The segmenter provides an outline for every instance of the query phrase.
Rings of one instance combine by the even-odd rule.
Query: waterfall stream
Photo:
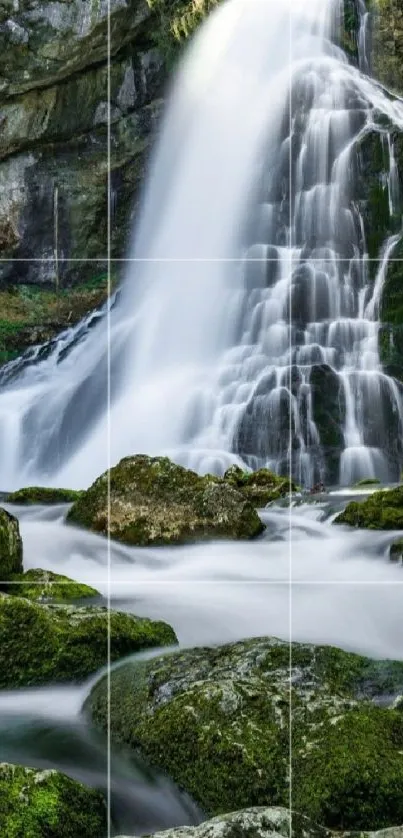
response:
[[[369,19],[364,0],[358,0],[357,66],[350,65],[341,47],[342,5],[338,0],[230,0],[209,17],[181,64],[171,91],[120,296],[110,315],[109,330],[103,318],[91,329],[83,323],[27,363],[15,362],[1,373],[0,420],[4,488],[31,482],[85,486],[108,466],[108,437],[112,462],[132,452],[163,453],[201,472],[221,472],[233,462],[285,472],[291,468],[298,480],[308,485],[317,479],[347,485],[363,476],[395,481],[403,461],[401,384],[383,372],[378,351],[379,309],[388,262],[400,237],[400,180],[394,146],[396,132],[403,127],[403,104],[365,74],[369,72]],[[370,257],[365,196],[359,194],[367,140],[380,142],[385,162],[383,190],[387,193],[390,217],[396,226]],[[111,401],[108,405],[108,373]]]

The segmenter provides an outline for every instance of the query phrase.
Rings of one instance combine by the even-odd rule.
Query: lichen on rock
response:
[[[197,539],[216,538],[251,538],[263,531],[264,527],[251,503],[236,489],[224,480],[208,475],[201,477],[194,472],[175,464],[166,457],[137,456],[125,458],[109,471],[110,500],[108,506],[108,471],[101,475],[70,509],[67,516],[67,521],[83,526],[127,544],[138,545],[183,543]]]

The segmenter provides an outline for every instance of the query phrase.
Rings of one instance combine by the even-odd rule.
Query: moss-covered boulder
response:
[[[135,652],[148,648],[174,644],[177,640],[174,633],[168,624],[113,611],[108,615],[108,609],[103,607],[76,607],[72,605],[44,605],[13,595],[1,594],[0,599],[0,688],[12,688],[53,682],[80,681],[108,663],[108,631],[110,626],[110,656],[113,661]]]
[[[324,828],[313,823],[307,818],[295,812],[292,813],[292,827],[290,811],[284,807],[254,807],[219,816],[194,827],[177,827],[153,834],[153,838],[280,838],[290,838],[290,834],[295,838],[330,838],[331,833]]]
[[[21,573],[23,569],[22,562],[23,548],[19,528],[18,520],[4,509],[0,508],[0,582],[7,580],[15,573]]]
[[[374,829],[403,821],[403,799],[400,792],[403,779],[403,729],[401,712],[388,706],[377,706],[376,701],[387,695],[390,704],[403,688],[403,663],[371,660],[330,647],[292,644],[290,673],[290,645],[274,639],[261,638],[210,649],[186,650],[167,657],[123,666],[111,674],[110,720],[112,740],[133,746],[153,765],[165,771],[182,788],[189,792],[209,815],[252,806],[287,806],[289,801],[290,712],[292,708],[291,752],[293,777],[293,798],[295,809],[334,829]],[[105,728],[108,722],[107,679],[98,682],[85,705],[94,722]]]
[[[250,503],[256,507],[264,507],[269,503],[289,494],[297,490],[296,484],[288,478],[284,478],[265,468],[260,469],[254,472],[248,472],[244,471],[238,466],[234,465],[225,472],[224,479],[228,484],[235,487]]]
[[[8,594],[19,596],[34,602],[51,603],[62,603],[99,598],[101,593],[89,586],[72,580],[65,576],[41,569],[30,569],[24,573],[11,575],[9,582],[4,587]]]
[[[6,498],[6,503],[25,505],[35,504],[40,505],[48,505],[66,503],[73,503],[84,493],[69,489],[55,489],[51,488],[34,486],[20,489],[8,494]]]
[[[344,524],[348,524],[352,526],[374,529],[403,529],[403,485],[394,489],[377,491],[363,501],[352,501],[348,503],[344,511],[339,514],[335,519],[334,523]]]
[[[6,838],[102,838],[107,832],[107,810],[105,802],[100,793],[81,784],[54,770],[37,770],[3,762],[0,766],[0,834]]]
[[[217,538],[250,538],[259,534],[264,528],[254,508],[242,494],[224,480],[208,475],[203,477],[174,463],[165,457],[152,458],[144,455],[123,458],[109,473],[110,485],[110,506],[108,511],[108,471],[100,477],[94,483],[69,510],[67,520],[105,535],[110,534],[111,538],[133,545],[166,544],[182,543],[196,539]]]

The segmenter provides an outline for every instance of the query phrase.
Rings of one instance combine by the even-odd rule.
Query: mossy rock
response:
[[[76,501],[82,496],[83,492],[69,489],[56,489],[44,487],[31,487],[23,488],[8,494],[5,502],[13,504],[30,505],[28,504],[48,505],[66,503],[72,503]]]
[[[294,811],[290,816],[290,811],[284,807],[270,807],[254,807],[219,816],[194,827],[177,827],[152,834],[154,838],[280,838],[290,838],[290,834],[295,838],[331,838],[331,833],[324,828],[313,823],[307,818]]]
[[[51,682],[80,681],[107,664],[108,658],[108,630],[110,624],[110,656],[113,661],[144,649],[176,644],[176,635],[167,624],[111,610],[108,618],[108,609],[103,607],[76,607],[72,605],[43,605],[14,595],[2,594],[0,598],[0,688],[12,688],[42,684]]]
[[[265,468],[260,469],[254,472],[247,472],[235,465],[225,472],[224,477],[224,481],[233,486],[255,507],[263,507],[272,502],[282,497],[288,496],[292,492],[297,491],[297,487],[293,480],[279,476],[273,472]]]
[[[1,507],[0,509],[0,582],[8,580],[13,574],[22,572],[23,568],[22,563],[23,549],[22,540],[20,534],[18,520]]]
[[[54,770],[45,770],[41,771],[3,762],[0,766],[0,834],[6,838],[102,838],[107,832],[107,809],[104,799],[98,791],[91,789]]]
[[[373,703],[381,697],[398,695],[403,689],[403,663],[371,660],[330,647],[292,644],[290,681],[290,645],[271,638],[259,638],[212,649],[188,650],[150,661],[130,663],[111,673],[110,725],[113,742],[126,743],[141,753],[149,763],[166,772],[179,786],[189,792],[209,816],[250,806],[287,806],[289,801],[290,698],[292,711],[293,798],[296,809],[319,822],[337,829],[374,829],[403,821],[403,799],[400,793],[403,776],[403,728],[399,711]],[[93,721],[104,729],[108,724],[108,685],[105,677],[95,686],[85,706]]]
[[[364,478],[355,483],[353,488],[358,488],[370,486],[375,485],[379,485],[381,481],[377,478]]]
[[[5,586],[7,594],[19,596],[34,602],[51,603],[63,603],[97,598],[101,596],[99,592],[90,586],[72,580],[65,576],[40,569],[30,569],[24,573],[11,575],[10,583]]]
[[[109,473],[110,483],[110,506],[108,511],[108,471],[98,478],[95,482],[70,509],[66,521],[80,525],[127,544],[136,545],[157,545],[181,543],[202,539],[221,538],[244,539],[251,538],[261,533],[264,527],[251,503],[236,489],[223,480],[209,475],[203,477],[174,463],[165,457],[152,458],[144,455],[123,458]]]
[[[336,517],[334,523],[344,524],[348,524],[352,526],[373,529],[403,529],[403,486],[399,486],[396,489],[376,491],[363,501],[353,501],[347,504],[346,509]]]

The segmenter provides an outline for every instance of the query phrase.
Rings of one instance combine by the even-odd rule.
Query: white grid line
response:
[[[108,465],[107,478],[107,519],[108,523],[107,540],[107,688],[107,837],[111,838],[112,825],[111,820],[111,548],[110,525],[111,494],[110,471],[112,463],[111,452],[111,310],[108,306],[107,311],[107,461]],[[111,31],[110,0],[107,0],[108,4],[107,13],[107,115],[107,253],[107,293],[110,298],[112,288],[111,265],[111,117]]]
[[[190,587],[203,586],[211,586],[215,587],[222,585],[226,587],[233,586],[258,586],[283,587],[291,585],[298,587],[321,586],[337,587],[341,586],[362,587],[394,587],[403,585],[403,580],[368,580],[358,579],[346,580],[316,579],[308,580],[292,578],[291,582],[288,575],[281,579],[269,580],[262,578],[240,580],[222,579],[211,580],[199,579],[189,580],[179,576],[168,580],[160,580],[156,582],[155,578],[139,580],[128,579],[110,580],[110,587],[127,585],[129,587],[135,585],[136,588],[153,584],[160,586],[181,584]],[[102,577],[81,584],[93,587],[97,585],[104,585],[108,578]],[[17,581],[0,580],[1,587],[23,585],[28,583]],[[124,601],[125,595],[123,590],[120,597]],[[31,581],[28,585],[42,584]],[[391,562],[391,567],[396,567],[397,563]],[[106,599],[102,593],[98,592],[100,596]],[[66,583],[57,582],[58,586]]]
[[[291,499],[292,493],[291,489],[292,473],[292,403],[291,370],[290,370],[289,393],[289,478],[290,482],[289,489],[289,577],[288,583],[289,635],[289,820],[289,838],[292,838],[293,832],[292,799],[292,726],[293,719],[292,714],[292,607],[293,603],[292,594],[292,507]],[[292,224],[293,220],[292,211],[292,50],[293,46],[292,33],[292,10],[290,5],[289,10],[289,138],[289,219],[290,239],[289,244],[290,262],[289,271],[291,277],[293,268],[292,259]],[[292,285],[290,281],[289,286],[289,352],[291,358],[292,354]]]
[[[122,263],[177,263],[181,264],[204,263],[211,264],[226,263],[261,263],[266,264],[272,262],[277,264],[278,259],[274,257],[231,257],[224,258],[214,257],[158,257],[152,258],[138,257],[115,257],[106,255],[98,258],[80,258],[58,257],[58,264],[81,263],[109,264]],[[351,257],[335,255],[334,258],[328,257],[300,256],[301,261],[309,258],[309,263],[320,264],[327,263],[332,264],[352,262],[358,260],[358,256]],[[55,257],[32,258],[22,257],[9,258],[0,257],[0,263],[10,264],[15,263],[55,263]],[[388,265],[403,262],[403,257],[397,257],[388,259]],[[366,263],[379,263],[381,258],[367,258]]]

